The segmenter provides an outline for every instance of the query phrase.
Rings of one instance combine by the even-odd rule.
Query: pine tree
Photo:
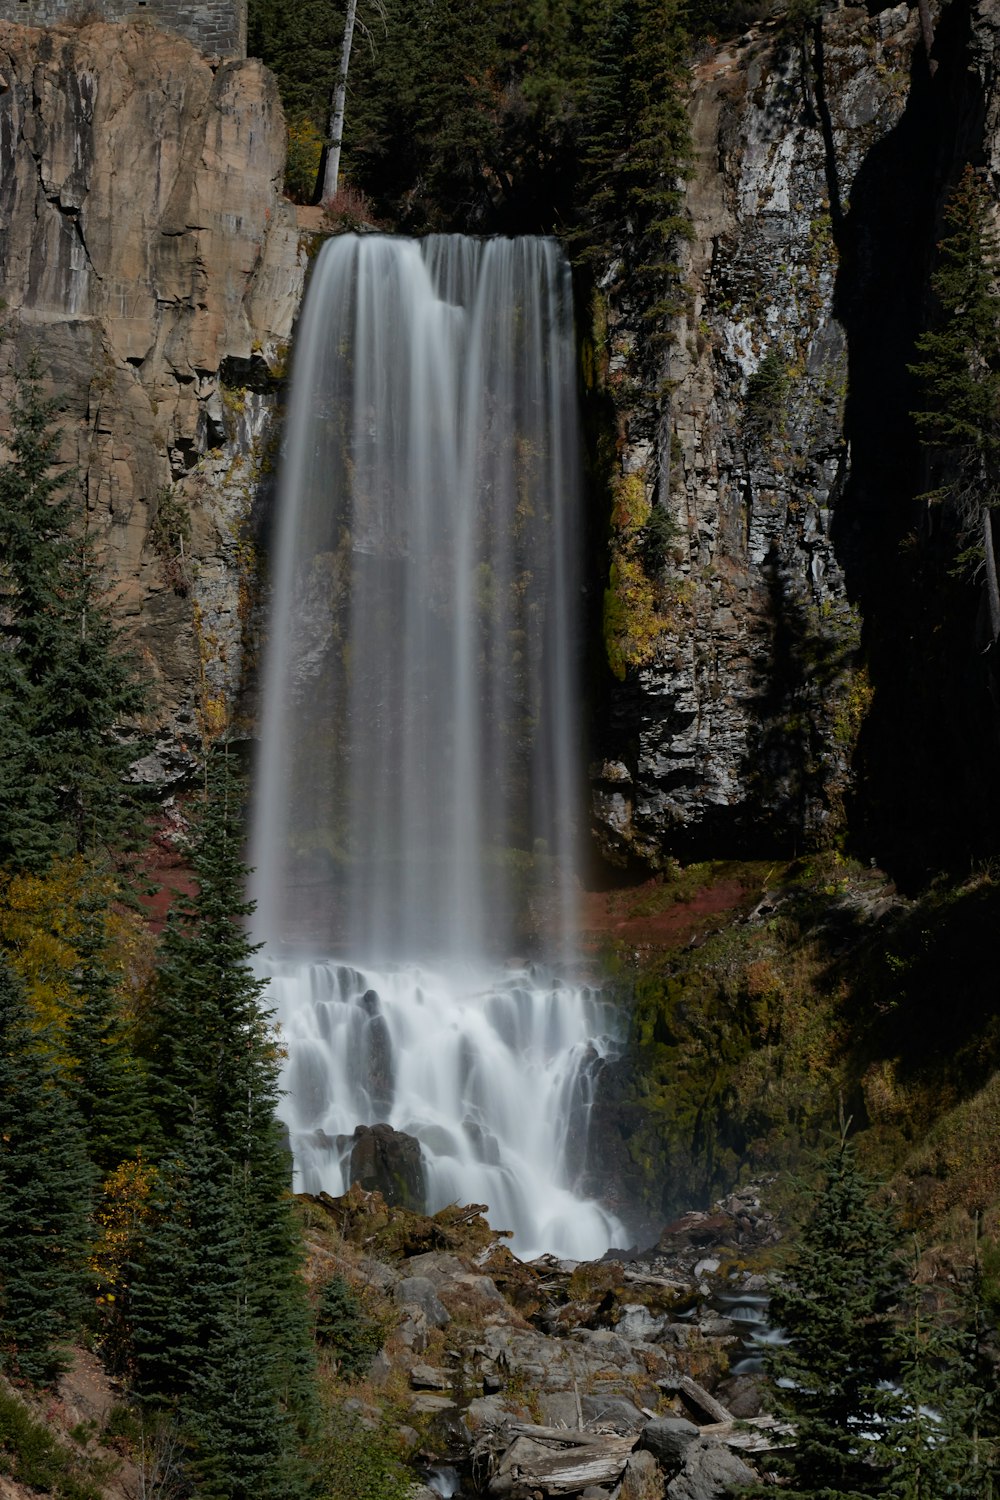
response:
[[[140,713],[144,700],[133,667],[101,592],[93,552],[85,535],[72,533],[80,518],[71,494],[76,473],[57,470],[58,430],[54,424],[55,402],[42,397],[39,359],[33,354],[19,380],[12,410],[11,458],[0,466],[0,620],[4,642],[0,661],[0,864],[10,869],[42,870],[54,855],[76,852],[95,856],[134,847],[140,824],[136,791],[124,779],[136,751],[117,732]]]
[[[170,1170],[175,1183],[182,1167],[209,1205],[208,1179],[226,1182],[215,1209],[226,1221],[209,1232],[224,1249],[224,1264],[213,1276],[212,1315],[220,1319],[212,1336],[212,1367],[202,1372],[230,1392],[242,1377],[229,1363],[231,1319],[239,1313],[266,1355],[268,1398],[276,1431],[289,1418],[300,1437],[309,1433],[314,1415],[314,1365],[308,1308],[300,1272],[303,1245],[293,1216],[289,1159],[276,1116],[279,1053],[270,1015],[261,1002],[265,987],[250,967],[254,949],[244,927],[252,908],[244,896],[247,873],[241,854],[241,796],[234,755],[223,745],[211,754],[189,853],[198,890],[172,912],[165,935],[155,1003],[151,1070],[163,1137],[181,1165]],[[191,1212],[181,1194],[162,1208],[162,1225],[136,1286],[137,1350],[145,1390],[170,1394],[171,1371],[156,1364],[165,1339],[187,1349],[203,1342],[207,1311],[174,1306],[169,1293],[172,1239],[184,1238]],[[200,1428],[201,1465],[209,1464],[210,1426]],[[187,1122],[194,1119],[204,1140],[196,1155]],[[155,1293],[158,1277],[165,1277],[167,1290]],[[184,1325],[168,1331],[164,1324],[177,1318]]]
[[[684,181],[690,158],[690,128],[684,95],[686,38],[682,8],[673,0],[605,0],[593,10],[588,23],[592,62],[588,81],[589,103],[583,132],[585,216],[589,224],[589,244],[603,259],[625,248],[631,262],[630,270],[648,321],[656,326],[676,310],[679,277],[672,250],[678,239],[689,231],[682,210]]]
[[[997,1441],[997,1396],[995,1367],[986,1350],[987,1327],[982,1296],[982,1269],[977,1255],[966,1283],[942,1310],[927,1310],[924,1289],[915,1284],[910,1288],[909,1311],[898,1333],[898,1393],[891,1428],[891,1454],[883,1492],[891,1500],[990,1500],[1000,1492],[1000,1453]]]
[[[122,1013],[117,978],[108,965],[107,899],[103,891],[86,890],[79,904],[82,931],[75,944],[80,961],[73,977],[75,1003],[67,1026],[66,1049],[70,1060],[69,1090],[83,1123],[89,1156],[104,1176],[148,1142],[150,1125],[144,1075],[132,1049]]]
[[[787,1500],[875,1500],[884,1493],[886,1450],[882,1442],[889,1414],[884,1381],[891,1368],[894,1331],[891,1314],[898,1300],[900,1278],[895,1256],[895,1227],[890,1209],[873,1199],[872,1187],[857,1167],[851,1146],[844,1139],[825,1164],[825,1180],[812,1201],[788,1278],[771,1297],[771,1320],[788,1334],[789,1344],[770,1350],[766,1368],[777,1384],[773,1397],[776,1408],[791,1418],[796,1432],[794,1446],[775,1460],[788,1477]]]
[[[0,1357],[6,1369],[40,1385],[50,1382],[65,1366],[64,1346],[75,1330],[82,1313],[92,1175],[82,1147],[80,1123],[62,1089],[56,1066],[46,1053],[44,1036],[36,1032],[19,980],[0,955]]]
[[[938,482],[927,498],[950,500],[968,525],[977,521],[980,507],[1000,504],[1000,299],[996,237],[992,225],[993,194],[972,166],[966,168],[948,203],[944,216],[946,232],[938,247],[939,264],[930,281],[939,307],[935,325],[917,339],[918,360],[909,367],[918,380],[924,405],[913,414],[921,440],[929,447]]]

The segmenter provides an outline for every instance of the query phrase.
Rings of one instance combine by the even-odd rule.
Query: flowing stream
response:
[[[576,829],[581,813],[578,651],[580,495],[575,355],[569,270],[554,241],[433,237],[420,242],[369,235],[336,237],[320,253],[300,323],[281,480],[253,849],[256,927],[288,1051],[283,1087],[299,1187],[343,1192],[353,1127],[383,1121],[420,1140],[430,1209],[455,1201],[488,1203],[494,1227],[514,1229],[518,1252],[597,1256],[623,1232],[611,1215],[573,1189],[586,1167],[593,1075],[616,1044],[614,1014],[575,966]]]

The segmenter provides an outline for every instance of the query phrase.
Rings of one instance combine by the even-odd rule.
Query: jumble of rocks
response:
[[[380,1195],[354,1187],[344,1199],[312,1198],[314,1224],[327,1215],[360,1253],[346,1272],[389,1299],[395,1324],[368,1377],[396,1411],[395,1430],[427,1474],[448,1473],[445,1490],[509,1500],[578,1495],[584,1500],[713,1500],[760,1479],[747,1458],[787,1442],[787,1434],[761,1410],[761,1381],[745,1351],[746,1311],[766,1301],[766,1280],[743,1267],[738,1249],[767,1245],[775,1229],[752,1190],[719,1203],[711,1214],[690,1214],[665,1230],[659,1245],[642,1255],[621,1251],[596,1264],[543,1258],[524,1263],[490,1232],[475,1207],[444,1221],[408,1214],[397,1242],[403,1253],[386,1253],[386,1225],[399,1224],[399,1210],[387,1211]],[[356,1415],[373,1427],[385,1422],[378,1405],[358,1401]],[[750,1363],[750,1373],[733,1374],[730,1366]],[[476,1230],[471,1244],[455,1226]]]

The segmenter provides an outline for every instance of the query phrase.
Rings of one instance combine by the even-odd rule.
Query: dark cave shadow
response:
[[[875,695],[855,755],[856,789],[848,804],[855,841],[904,885],[919,886],[940,869],[961,869],[996,846],[1000,832],[1000,795],[992,790],[990,769],[1000,748],[992,699],[992,662],[980,656],[976,641],[979,586],[950,576],[955,540],[941,519],[929,524],[926,504],[916,498],[927,486],[923,458],[910,413],[920,397],[907,367],[930,307],[929,281],[944,201],[966,163],[981,160],[986,105],[978,73],[971,69],[969,5],[956,3],[942,13],[935,45],[937,69],[933,77],[921,46],[915,50],[907,106],[897,125],[868,152],[851,187],[850,202],[835,233],[840,257],[833,308],[847,335],[849,371],[845,432],[852,454],[851,473],[834,515],[833,538],[851,600],[859,605],[864,621],[863,647]]]

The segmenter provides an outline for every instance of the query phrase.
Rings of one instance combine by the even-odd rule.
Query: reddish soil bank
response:
[[[581,902],[581,942],[586,951],[594,952],[610,942],[622,942],[642,947],[675,948],[681,946],[697,933],[723,925],[710,919],[735,910],[747,901],[748,887],[745,879],[731,875],[723,875],[700,886],[671,894],[671,885],[658,876],[629,888],[606,891],[584,891]]]
[[[195,893],[196,887],[190,867],[174,841],[179,828],[183,826],[180,820],[168,818],[159,823],[152,831],[150,842],[142,857],[142,870],[156,888],[152,894],[140,896],[141,904],[147,915],[148,924],[152,933],[159,934],[162,930],[168,913],[178,895],[190,896]]]

